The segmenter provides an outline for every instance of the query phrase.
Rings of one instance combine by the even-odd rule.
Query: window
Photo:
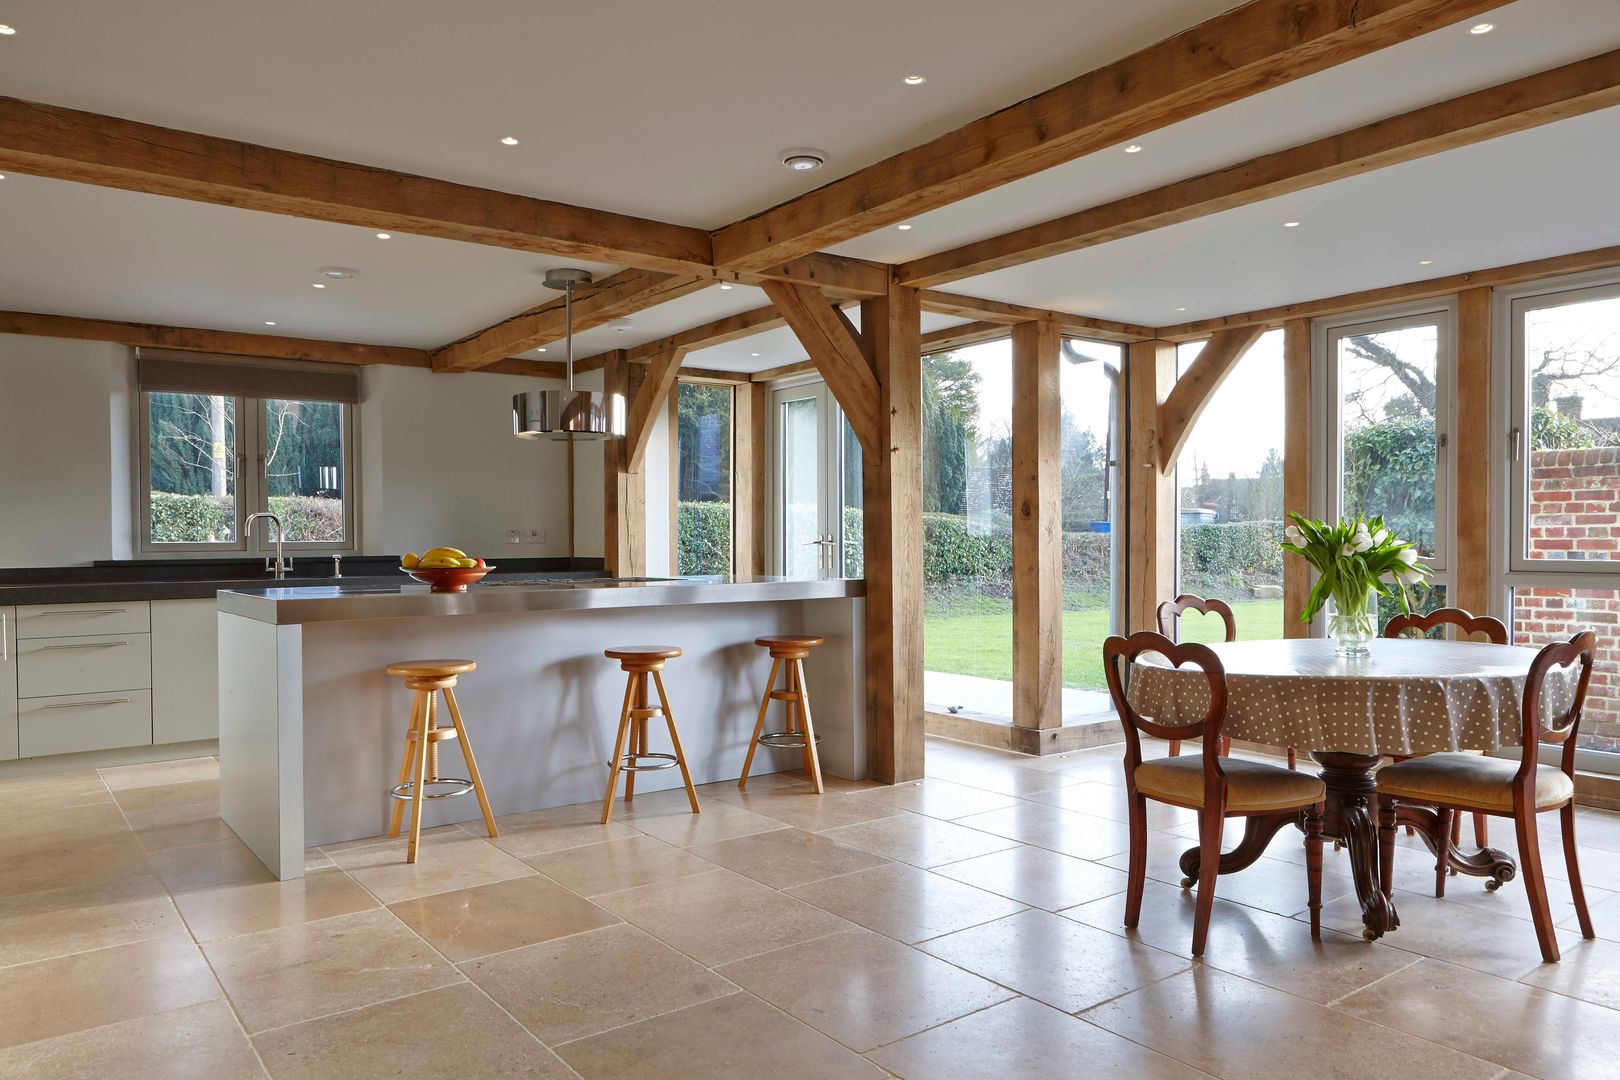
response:
[[[1176,466],[1178,591],[1223,599],[1232,606],[1240,639],[1274,639],[1283,636],[1283,552],[1279,549],[1286,511],[1308,508],[1283,506],[1283,331],[1274,329],[1261,336],[1243,355],[1212,396],[1186,440]],[[1178,631],[1186,641],[1220,641],[1225,631],[1218,617],[1193,614],[1179,620]],[[1177,346],[1178,379],[1191,367],[1205,343],[1191,342]]]
[[[1104,712],[1109,708],[1101,660],[1102,641],[1117,627],[1118,546],[1115,541],[1123,503],[1120,497],[1121,412],[1120,377],[1124,353],[1122,345],[1065,338],[1059,371],[1061,410],[1060,419],[1064,717]]]
[[[677,534],[677,570],[680,575],[731,574],[734,548],[732,469],[732,426],[733,386],[678,383],[677,419],[678,427],[676,506]]]
[[[250,514],[267,511],[278,516],[286,530],[282,543],[296,550],[355,550],[352,411],[359,385],[351,371],[327,372],[323,365],[259,366],[216,358],[145,354],[140,357],[138,516],[142,553],[273,552],[275,529],[254,530],[250,545],[242,525]],[[284,387],[289,396],[275,396],[274,390]]]

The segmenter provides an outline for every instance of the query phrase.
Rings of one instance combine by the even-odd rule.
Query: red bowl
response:
[[[433,593],[464,593],[468,586],[482,578],[495,567],[490,564],[483,567],[462,568],[458,567],[426,568],[412,569],[401,567],[401,571],[417,581],[428,584]]]

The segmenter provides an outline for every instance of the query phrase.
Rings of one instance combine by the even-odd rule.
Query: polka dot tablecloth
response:
[[[1352,661],[1336,655],[1334,642],[1323,638],[1212,644],[1227,673],[1228,709],[1223,735],[1276,746],[1354,754],[1405,755],[1464,749],[1489,751],[1522,743],[1522,690],[1537,649],[1464,641],[1382,638],[1371,643],[1371,657]],[[1129,700],[1138,713],[1170,725],[1199,723],[1209,706],[1208,684],[1201,671],[1190,667],[1175,669],[1161,655],[1149,653],[1139,657],[1130,675]],[[1563,716],[1573,698],[1578,667],[1549,672],[1541,695],[1544,721]]]

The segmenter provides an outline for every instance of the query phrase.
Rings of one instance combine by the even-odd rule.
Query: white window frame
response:
[[[785,573],[783,549],[785,507],[781,490],[782,441],[784,434],[780,420],[781,404],[778,394],[791,393],[794,399],[813,398],[817,399],[817,417],[821,475],[818,495],[821,521],[830,522],[834,544],[817,559],[823,574],[842,576],[845,560],[843,529],[843,449],[842,428],[844,414],[831,390],[819,375],[808,374],[770,382],[766,392],[767,410],[766,435],[770,449],[766,488],[768,541],[767,572],[776,575]]]
[[[275,531],[268,527],[257,528],[250,542],[242,526],[250,514],[268,510],[268,479],[265,474],[266,436],[263,414],[265,401],[302,399],[231,396],[235,404],[236,468],[236,536],[232,542],[164,543],[150,539],[150,422],[149,393],[182,393],[186,391],[140,389],[136,393],[136,420],[134,436],[139,446],[131,456],[136,471],[132,486],[134,494],[136,552],[143,558],[174,556],[269,557],[275,555]],[[358,404],[339,402],[343,419],[343,459],[341,485],[344,496],[344,542],[284,541],[283,555],[330,553],[352,554],[360,549],[357,450]],[[256,467],[248,470],[249,446]]]

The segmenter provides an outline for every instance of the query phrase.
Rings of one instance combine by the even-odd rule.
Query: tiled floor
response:
[[[217,819],[217,765],[212,758],[0,782],[11,825],[0,842],[0,1077],[401,1077],[942,1078],[1217,1077],[1248,1080],[1365,1076],[1561,1080],[1620,1076],[1620,815],[1581,811],[1581,842],[1599,940],[1565,933],[1562,964],[1541,964],[1519,886],[1487,894],[1476,881],[1452,878],[1446,900],[1431,898],[1432,863],[1403,836],[1397,876],[1403,927],[1376,944],[1364,944],[1343,856],[1328,857],[1324,941],[1308,937],[1302,850],[1287,832],[1253,869],[1221,879],[1207,955],[1189,957],[1192,896],[1176,887],[1191,816],[1162,806],[1150,814],[1150,884],[1139,929],[1123,930],[1124,808],[1117,746],[1038,761],[933,739],[926,781],[892,788],[835,781],[821,798],[794,776],[757,776],[744,796],[730,783],[703,788],[704,814],[694,819],[679,792],[646,793],[603,828],[589,805],[509,817],[496,844],[473,827],[430,830],[418,865],[406,866],[401,842],[361,841],[312,852],[302,881],[276,883]],[[1552,882],[1561,918],[1574,925],[1561,880]],[[1510,832],[1498,825],[1492,841],[1511,850]]]

